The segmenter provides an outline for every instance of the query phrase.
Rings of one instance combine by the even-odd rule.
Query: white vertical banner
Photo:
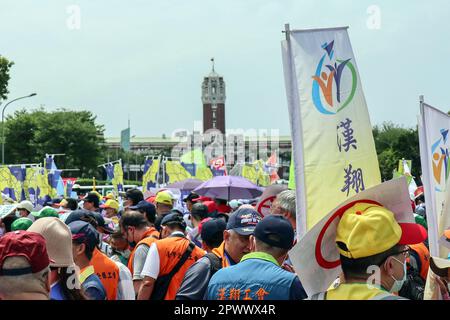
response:
[[[291,30],[286,26],[287,40],[282,42],[282,52],[293,147],[297,200],[297,233],[300,238],[327,214],[332,209],[350,197],[380,183],[381,179],[369,115],[355,59],[346,28],[302,30]]]
[[[449,176],[450,170],[449,155],[450,157],[450,116],[445,113],[426,104],[421,101],[421,115],[419,123],[419,140],[422,171],[422,179],[426,202],[426,208],[430,254],[433,256],[439,256],[439,247],[438,243],[439,235],[439,220],[441,220],[446,192],[447,181]],[[449,226],[440,226],[444,228]]]

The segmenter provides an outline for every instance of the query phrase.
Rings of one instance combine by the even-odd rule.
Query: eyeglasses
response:
[[[406,249],[398,252],[392,255],[396,255],[403,254],[404,257],[407,258],[410,256],[410,252],[411,248],[407,247]]]

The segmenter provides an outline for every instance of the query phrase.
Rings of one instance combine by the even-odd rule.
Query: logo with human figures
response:
[[[357,85],[357,73],[355,68],[350,59],[339,59],[335,57],[334,40],[329,43],[325,43],[321,46],[325,51],[319,62],[314,76],[312,76],[313,81],[312,90],[312,98],[317,110],[323,114],[330,115],[336,114],[348,106],[354,97]]]
[[[447,140],[448,142],[448,137],[449,129],[440,129],[440,138],[436,140],[433,144],[431,148],[432,158],[432,165],[435,188],[436,191],[441,192],[445,190],[446,183],[448,179],[450,171],[449,160],[449,150]]]

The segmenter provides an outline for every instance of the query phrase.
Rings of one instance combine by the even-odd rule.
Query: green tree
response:
[[[29,112],[25,110],[16,111],[13,115],[6,118],[6,128],[5,158],[7,163],[30,163],[42,162],[45,154],[64,154],[66,155],[55,160],[59,168],[81,169],[76,175],[84,177],[100,176],[101,171],[97,166],[102,161],[105,148],[104,141],[104,127],[96,123],[96,117],[89,111],[73,111],[62,109],[52,112],[46,112],[43,108]]]
[[[407,160],[412,160],[412,166],[411,171],[416,181],[420,181],[421,168],[418,132],[417,128],[406,128],[396,125],[391,122],[386,122],[379,126],[375,126],[373,129],[373,134],[378,157],[382,181],[388,180],[392,179],[393,170],[397,168],[399,160],[403,158]]]
[[[0,99],[4,100],[7,99],[7,94],[9,93],[8,89],[8,85],[10,78],[9,72],[14,63],[10,61],[4,57],[0,56]]]

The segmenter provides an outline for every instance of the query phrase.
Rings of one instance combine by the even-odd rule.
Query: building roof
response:
[[[175,143],[184,142],[186,138],[180,137],[168,137],[164,138],[160,137],[131,137],[130,139],[130,143]],[[106,143],[120,143],[120,137],[105,137]],[[290,142],[291,140],[291,136],[279,136],[279,141],[282,142]],[[258,137],[250,137],[246,136],[245,139],[246,141],[251,140],[258,140]],[[270,136],[267,136],[267,139],[270,139]]]

